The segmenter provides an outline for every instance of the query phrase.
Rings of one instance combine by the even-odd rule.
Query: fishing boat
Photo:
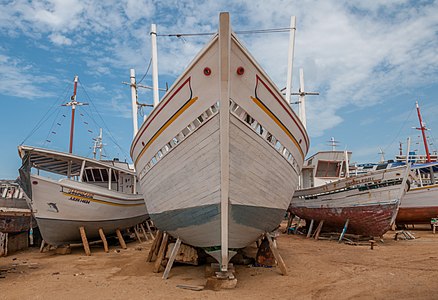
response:
[[[302,170],[308,169],[313,170],[313,180],[303,178],[303,183],[313,183],[311,187],[306,186],[296,191],[289,206],[289,212],[307,221],[323,222],[323,228],[341,231],[348,220],[348,232],[366,236],[381,236],[390,229],[395,220],[401,201],[409,187],[408,178],[411,174],[408,166],[403,166],[380,170],[371,171],[365,174],[350,176],[349,171],[348,155],[344,155],[345,159],[341,160],[341,151],[331,153],[327,151],[322,153],[317,153],[306,161],[306,167]],[[332,160],[326,159],[332,156]]]
[[[196,57],[166,93],[144,122],[134,139],[131,148],[131,152],[151,219],[158,228],[190,245],[203,248],[220,262],[221,271],[227,271],[229,259],[236,253],[236,249],[242,248],[255,241],[263,234],[276,228],[281,222],[298,182],[298,177],[309,146],[309,139],[303,126],[279,90],[231,30],[228,13],[220,13],[219,31]]]
[[[34,215],[44,241],[49,244],[56,246],[70,244],[81,241],[79,227],[84,227],[88,239],[94,239],[99,237],[99,228],[102,228],[105,234],[112,234],[118,229],[124,229],[146,221],[148,216],[142,195],[137,192],[137,183],[135,171],[125,162],[121,162],[117,159],[108,161],[79,156],[72,153],[73,143],[73,135],[71,134],[69,152],[64,152],[24,145],[18,147],[19,156],[22,160],[22,166],[20,170],[20,183],[25,193],[25,197]],[[74,82],[74,94],[66,105],[72,107],[72,119],[70,133],[74,132],[74,111],[81,103],[76,101],[76,92],[78,79],[76,75]]]
[[[24,197],[24,193],[17,182],[10,180],[0,180],[0,232],[7,233],[15,233],[27,231],[31,228],[36,227],[36,223],[33,219],[31,211]]]
[[[438,182],[437,178],[438,168],[437,155],[430,153],[426,135],[427,129],[422,119],[420,108],[417,101],[416,106],[417,114],[420,126],[416,129],[421,131],[425,153],[424,155],[409,151],[407,156],[401,153],[396,157],[396,161],[401,162],[412,162],[411,168],[417,175],[409,191],[401,204],[396,221],[396,225],[411,224],[430,224],[432,218],[438,218]]]

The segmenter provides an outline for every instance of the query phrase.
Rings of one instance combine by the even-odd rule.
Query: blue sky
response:
[[[321,95],[307,97],[307,123],[311,144],[310,154],[320,150],[330,149],[327,142],[332,136],[340,142],[339,148],[353,151],[353,162],[374,162],[379,160],[379,148],[383,149],[388,160],[398,152],[398,143],[410,136],[414,142],[411,148],[423,151],[422,145],[416,144],[419,133],[410,127],[418,127],[414,101],[419,100],[426,125],[431,129],[428,133],[432,141],[436,141],[438,126],[438,32],[438,3],[434,1],[381,0],[377,1],[340,1],[336,0],[306,1],[239,0],[235,1],[151,1],[145,0],[111,1],[84,1],[62,0],[46,1],[2,0],[0,6],[0,101],[1,107],[0,130],[0,178],[16,178],[20,164],[16,146],[22,143],[67,151],[70,111],[59,104],[67,102],[72,93],[74,75],[79,75],[78,101],[91,103],[86,107],[80,107],[76,121],[74,152],[81,155],[91,156],[92,137],[96,137],[100,126],[104,131],[105,154],[110,158],[116,157],[129,161],[129,149],[132,138],[132,126],[129,88],[120,82],[129,80],[129,68],[135,68],[138,80],[145,74],[150,58],[150,24],[155,23],[159,34],[213,32],[217,30],[219,11],[230,11],[233,29],[237,31],[288,27],[292,14],[297,17],[296,44],[293,77],[293,91],[298,91],[298,68],[304,68],[306,91],[317,91]],[[280,88],[286,85],[288,33],[240,35],[250,51]],[[208,40],[208,36],[177,38],[158,36],[158,48],[160,87],[171,84]],[[142,90],[139,97],[142,102],[152,103],[152,92]],[[151,85],[150,71],[141,83]]]

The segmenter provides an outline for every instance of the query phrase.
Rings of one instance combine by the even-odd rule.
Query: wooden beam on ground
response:
[[[162,232],[160,231],[157,232],[157,237],[154,239],[152,244],[146,261],[149,262],[151,262],[156,249],[157,248],[160,241],[161,235],[162,237]]]
[[[82,225],[81,227],[79,227],[81,237],[83,246],[84,248],[85,254],[88,256],[92,255],[91,254],[90,248],[88,242],[86,235],[85,229]]]
[[[315,237],[313,237],[317,240],[318,240],[321,230],[323,226],[324,220],[321,220],[319,223],[317,228],[315,232]]]
[[[312,231],[314,223],[314,220],[312,219],[309,226],[309,230],[307,234],[306,238],[310,238],[311,236]]]
[[[340,243],[343,239],[348,227],[349,221],[349,219],[347,219],[344,225],[343,229],[339,238],[338,243]]]
[[[123,249],[127,249],[127,247],[122,235],[119,229],[117,229],[116,232],[119,242],[122,248]]]
[[[178,237],[176,242],[174,246],[170,255],[169,260],[167,264],[164,272],[162,277],[163,279],[167,279],[169,275],[169,273],[172,267],[177,254],[178,254],[181,245],[181,241],[179,237]]]
[[[168,236],[167,232],[164,232],[163,235],[162,241],[160,247],[154,267],[153,272],[155,273],[159,273],[160,271],[161,264],[165,254],[165,252],[167,245],[168,240]]]
[[[104,249],[104,250],[107,254],[109,251],[108,245],[104,232],[102,228],[99,228],[98,231],[101,239],[103,243]]]
[[[269,233],[267,233],[265,234],[269,242],[270,248],[280,268],[282,275],[287,276],[287,269],[285,264],[281,256],[278,251],[278,250]]]

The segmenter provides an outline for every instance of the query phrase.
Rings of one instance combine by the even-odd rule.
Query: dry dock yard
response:
[[[162,279],[162,273],[153,273],[154,263],[145,262],[152,243],[151,239],[144,243],[130,242],[126,251],[113,245],[107,254],[99,246],[92,246],[92,256],[85,256],[82,248],[74,248],[70,255],[58,255],[51,251],[42,253],[36,248],[0,258],[0,299],[217,299],[427,299],[436,299],[438,294],[438,286],[436,282],[438,275],[438,234],[433,234],[428,226],[408,230],[417,238],[413,240],[394,240],[395,232],[391,231],[384,236],[384,243],[377,242],[372,251],[369,245],[353,246],[335,241],[306,239],[304,235],[290,235],[282,234],[277,238],[278,248],[287,266],[288,276],[282,276],[278,267],[269,268],[240,265],[235,266],[238,282],[236,288],[217,291],[205,289],[198,291],[183,289],[177,286],[205,286],[205,266],[174,265],[167,280]],[[256,244],[250,247],[249,252],[255,252]]]

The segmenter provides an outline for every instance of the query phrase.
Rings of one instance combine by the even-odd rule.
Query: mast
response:
[[[152,49],[151,53],[152,63],[152,71],[153,91],[154,107],[158,106],[159,100],[158,79],[158,72],[157,51],[157,43],[156,39],[157,35],[156,30],[156,24],[151,24],[151,45]]]
[[[431,160],[427,142],[426,134],[425,132],[427,129],[424,123],[423,123],[421,115],[420,110],[418,103],[418,101],[416,101],[416,107],[419,121],[420,125],[420,128],[416,128],[417,130],[421,130],[425,149],[427,158],[427,162],[431,162]]]
[[[130,69],[130,80],[131,92],[132,108],[133,128],[133,135],[135,139],[135,137],[138,131],[137,106],[137,93],[136,84],[135,71],[134,69]]]
[[[74,80],[74,89],[73,94],[71,97],[70,101],[63,105],[64,106],[71,106],[72,113],[71,114],[71,121],[70,136],[69,149],[69,153],[72,153],[73,147],[74,126],[75,118],[75,112],[76,106],[88,105],[88,103],[84,103],[78,102],[76,101],[77,89],[78,77],[79,76],[75,75]]]
[[[72,99],[71,97],[72,102],[71,109],[72,109],[71,114],[71,119],[70,138],[69,149],[69,153],[72,153],[73,144],[74,126],[75,116],[76,100],[77,88],[78,76],[76,75],[74,79],[74,89]]]
[[[229,14],[225,12],[220,12],[219,29],[219,49],[220,91],[219,105],[220,105],[219,117],[220,135],[220,165],[221,173],[220,177],[221,189],[220,199],[221,225],[221,252],[220,271],[224,272],[228,271],[229,254],[228,249],[228,220],[229,198],[229,165],[230,161],[229,154],[229,123],[230,83],[230,64],[231,42],[231,30]]]
[[[295,16],[291,16],[290,27],[290,31],[289,46],[288,55],[287,76],[286,91],[285,98],[286,102],[290,104],[291,102],[291,93],[293,68],[294,46],[295,42],[296,22],[296,18]]]

